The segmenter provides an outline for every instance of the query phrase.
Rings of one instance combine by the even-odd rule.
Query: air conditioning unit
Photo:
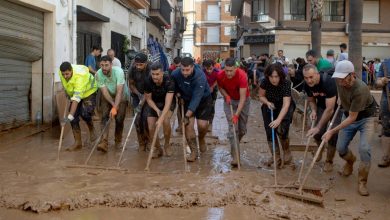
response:
[[[349,23],[346,23],[345,30],[345,34],[347,34],[348,36],[349,32]]]
[[[223,46],[225,47],[222,47],[222,51],[224,52],[228,51],[229,48],[227,46]]]

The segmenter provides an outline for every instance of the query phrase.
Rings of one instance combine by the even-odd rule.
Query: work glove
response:
[[[142,101],[144,99],[144,95],[140,93],[138,95],[139,100]]]
[[[186,127],[189,123],[189,117],[185,116],[183,118],[183,122]]]
[[[233,124],[237,124],[238,123],[239,117],[239,116],[235,114],[232,116],[232,120]]]
[[[225,101],[227,105],[230,105],[231,103],[231,98],[228,94],[226,97],[225,95]]]
[[[117,109],[114,107],[112,107],[110,112],[110,116],[113,117],[115,117],[117,114]]]
[[[140,113],[142,110],[142,105],[139,104],[135,109],[135,111],[134,109],[135,113]]]
[[[267,105],[270,110],[274,110],[275,108],[274,104],[272,102],[268,102]]]
[[[68,116],[64,118],[64,123],[70,122],[69,123],[74,120],[74,116],[70,114],[68,114]]]

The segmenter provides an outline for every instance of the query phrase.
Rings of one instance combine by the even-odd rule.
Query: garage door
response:
[[[283,48],[284,54],[290,61],[290,63],[292,59],[295,59],[299,57],[304,58],[306,53],[309,49],[309,45],[307,44],[284,44]]]
[[[31,121],[30,116],[30,105],[29,100],[31,84],[32,71],[31,66],[33,61],[36,61],[42,58],[43,40],[43,13],[4,0],[0,0],[0,91],[0,130],[8,129],[22,125]]]
[[[390,57],[390,47],[388,46],[363,46],[362,49],[362,56],[365,57],[366,57],[367,62],[368,60],[372,60],[375,58],[379,58],[382,60]]]

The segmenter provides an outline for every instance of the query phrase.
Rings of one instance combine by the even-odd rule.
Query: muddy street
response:
[[[321,187],[324,194],[324,208],[314,205],[275,195],[274,189],[266,187],[274,184],[273,168],[263,167],[262,163],[269,155],[259,103],[252,100],[248,126],[248,133],[243,139],[241,146],[241,170],[231,169],[230,160],[230,148],[226,139],[227,124],[222,105],[223,99],[217,99],[215,118],[212,131],[206,138],[208,149],[207,153],[202,153],[199,160],[189,164],[190,173],[185,173],[181,141],[181,134],[174,133],[171,142],[175,149],[173,157],[164,157],[152,160],[149,173],[144,171],[148,152],[138,152],[135,132],[132,132],[120,167],[126,170],[112,170],[72,168],[66,166],[83,164],[92,147],[89,143],[81,151],[73,152],[61,151],[61,159],[57,162],[57,150],[60,127],[56,127],[32,135],[28,132],[22,137],[5,134],[1,135],[0,152],[0,219],[153,219],[269,219],[387,219],[390,212],[390,168],[379,169],[376,165],[382,154],[379,142],[380,125],[372,124],[374,131],[371,135],[373,161],[368,183],[370,197],[361,197],[357,192],[357,163],[353,175],[347,178],[341,177],[337,172],[344,162],[336,154],[334,170],[329,174],[322,171],[323,162],[317,163],[309,177],[307,185]],[[108,153],[94,152],[88,164],[109,167],[116,166],[121,150],[111,142]],[[282,185],[296,181],[299,170],[289,166],[278,171],[278,183]],[[290,131],[291,143],[301,143],[301,118],[299,114],[295,119]],[[303,155],[302,151],[293,151],[295,166],[299,168]],[[67,146],[73,143],[72,133],[67,131],[62,145]],[[131,116],[125,120],[124,138],[127,133],[131,122]],[[352,151],[358,154],[356,146],[358,135],[354,141]],[[87,137],[87,133],[83,133],[83,138]],[[111,125],[110,136],[114,127]]]

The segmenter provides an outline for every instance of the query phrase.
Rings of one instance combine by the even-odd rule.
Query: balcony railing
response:
[[[171,19],[171,11],[172,9],[168,1],[166,0],[150,0],[150,16],[153,17],[159,17],[160,22],[165,25],[167,24],[171,24],[170,17]],[[163,20],[160,19],[162,18]]]

